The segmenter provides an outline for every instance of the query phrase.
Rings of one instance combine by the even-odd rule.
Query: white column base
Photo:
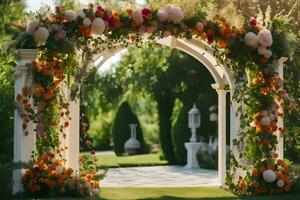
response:
[[[199,165],[197,159],[197,152],[199,149],[202,143],[198,142],[187,142],[186,144],[185,142],[185,147],[187,150],[187,165],[186,163],[185,168],[189,169],[198,168],[199,168]]]

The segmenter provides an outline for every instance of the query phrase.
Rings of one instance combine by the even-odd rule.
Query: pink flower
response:
[[[158,11],[157,16],[159,20],[159,21],[164,22],[166,21],[168,16],[166,12],[162,11]]]
[[[165,10],[164,10],[167,14],[168,15],[167,20],[173,22],[174,24],[178,24],[182,21],[184,16],[183,15],[182,11],[180,7],[174,5],[168,4],[165,8]]]
[[[203,23],[201,22],[197,22],[196,26],[196,30],[200,32],[202,32],[204,27]]]
[[[66,36],[66,32],[63,30],[58,31],[55,35],[55,40],[64,40]]]
[[[264,28],[263,29],[259,31],[258,36],[258,42],[261,46],[265,47],[269,47],[272,46],[273,41],[271,32],[268,29]]]
[[[249,24],[253,26],[257,24],[258,22],[255,18],[251,18],[249,21]]]
[[[65,18],[68,22],[75,21],[77,17],[77,15],[74,11],[70,10],[69,10],[65,12]]]
[[[142,16],[143,14],[143,19],[146,20],[150,20],[152,16],[152,12],[150,8],[144,8],[141,10]]]
[[[37,31],[40,25],[40,21],[38,20],[34,20],[32,21],[27,24],[26,31],[27,32],[32,35]]]
[[[142,25],[144,21],[143,15],[141,11],[141,9],[137,9],[135,10],[134,10],[131,16],[133,20],[134,23],[138,26]]]
[[[86,143],[87,146],[91,147],[92,146],[92,142],[89,140],[87,140]]]
[[[45,43],[47,40],[49,36],[49,32],[47,28],[43,27],[40,27],[34,34],[34,39],[36,43]]]

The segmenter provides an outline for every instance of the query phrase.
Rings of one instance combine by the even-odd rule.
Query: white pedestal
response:
[[[198,142],[187,142],[186,144],[185,142],[185,147],[187,150],[187,165],[186,163],[185,168],[190,169],[195,168],[199,168],[199,165],[197,159],[197,155],[196,157],[197,152],[201,146],[202,143]]]

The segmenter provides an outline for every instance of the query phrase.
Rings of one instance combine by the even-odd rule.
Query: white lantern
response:
[[[189,123],[188,125],[190,129],[191,127],[192,137],[190,138],[190,142],[197,142],[196,135],[196,129],[200,127],[201,123],[201,119],[199,110],[197,109],[195,104],[194,104],[192,109],[188,112],[189,118]]]

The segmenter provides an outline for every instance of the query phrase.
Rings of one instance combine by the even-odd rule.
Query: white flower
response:
[[[77,17],[76,13],[74,11],[70,10],[69,10],[65,12],[65,18],[68,22],[75,21]]]
[[[272,51],[268,49],[266,49],[266,50],[263,55],[264,55],[265,58],[270,58],[272,55]]]
[[[49,36],[49,32],[47,28],[43,27],[40,27],[34,34],[34,39],[36,43],[45,43],[47,40]]]
[[[266,47],[262,46],[259,46],[257,50],[259,55],[264,55],[265,51],[267,50]]]
[[[95,35],[100,35],[104,32],[105,28],[105,22],[101,19],[103,18],[95,18],[92,23],[91,28],[91,33]]]
[[[63,167],[60,165],[55,168],[57,169],[55,169],[58,174],[62,174],[63,172]]]
[[[168,16],[166,12],[162,11],[158,11],[157,16],[159,20],[159,21],[164,22],[166,21]]]
[[[269,116],[272,121],[274,121],[276,118],[277,117],[273,114],[269,114],[271,115]]]
[[[26,28],[26,32],[30,33],[32,35],[36,32],[40,25],[40,21],[38,20],[34,20],[28,23]]]
[[[262,115],[264,116],[268,116],[269,112],[268,114],[268,111],[264,110],[263,112],[262,110]]]
[[[263,126],[267,126],[270,125],[271,120],[270,117],[266,116],[261,118],[261,123]]]
[[[84,18],[83,22],[81,23],[85,26],[90,26],[91,24],[91,20],[88,18]]]
[[[285,184],[283,180],[278,180],[277,182],[277,186],[280,188],[282,188]]]
[[[256,48],[258,45],[258,37],[255,33],[251,32],[250,32],[246,33],[246,34],[244,38],[244,42],[245,40],[246,45]]]
[[[273,183],[276,179],[276,175],[274,171],[270,169],[266,170],[263,172],[263,179],[268,183]]]
[[[78,16],[82,18],[85,18],[86,16],[84,12],[82,11],[81,11],[77,13],[77,17]]]
[[[271,32],[268,29],[264,28],[263,29],[259,31],[258,36],[258,42],[261,46],[268,47],[272,46],[273,41]]]
[[[92,188],[92,193],[95,197],[96,196],[99,194],[100,190],[98,188],[94,188],[93,190]]]
[[[203,23],[201,22],[197,22],[196,26],[196,30],[200,32],[202,32],[204,27]]]
[[[173,22],[174,24],[178,24],[182,21],[184,16],[183,17],[183,13],[180,7],[174,5],[168,4],[165,8],[164,10],[167,14],[168,15],[167,20]]]
[[[144,20],[143,17],[141,10],[142,9],[138,9],[134,10],[131,16],[135,24],[139,26],[142,25]]]

